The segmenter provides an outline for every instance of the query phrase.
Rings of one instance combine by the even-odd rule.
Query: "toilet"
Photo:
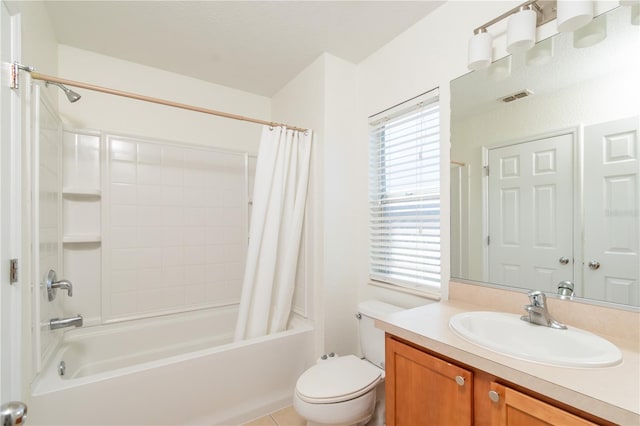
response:
[[[321,357],[316,364],[305,371],[298,379],[294,395],[294,407],[298,414],[307,420],[307,426],[331,425],[336,426],[364,425],[371,420],[374,415],[380,425],[384,425],[384,362],[385,356],[383,331],[374,327],[374,320],[403,309],[380,301],[371,300],[358,303],[359,333],[364,360],[352,355],[339,356],[332,354]]]

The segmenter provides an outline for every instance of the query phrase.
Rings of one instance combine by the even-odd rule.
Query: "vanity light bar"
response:
[[[556,18],[557,14],[557,0],[529,0],[474,29],[474,36],[469,40],[468,51],[468,68],[473,71],[488,67],[492,61],[492,36],[486,31],[489,27],[503,20],[508,18],[507,39],[507,52],[512,53],[527,50],[535,44],[536,36],[536,28]]]
[[[515,7],[499,16],[474,29],[474,34],[476,34],[501,21],[526,7],[530,7],[537,13],[536,22],[536,27],[540,26],[556,18],[557,14],[557,0],[529,0],[518,6]]]
[[[533,95],[533,91],[526,89],[506,96],[498,99],[500,101],[507,103]]]

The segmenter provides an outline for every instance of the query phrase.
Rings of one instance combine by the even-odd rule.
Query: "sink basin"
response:
[[[622,355],[619,349],[609,341],[586,331],[571,327],[565,330],[554,329],[545,326],[535,325],[520,319],[520,315],[497,312],[489,312],[480,311],[460,313],[450,318],[450,328],[461,337],[473,343],[495,352],[521,359],[550,365],[570,367],[604,367],[619,364],[622,360]]]

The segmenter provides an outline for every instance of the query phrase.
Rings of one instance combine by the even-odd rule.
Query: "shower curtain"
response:
[[[249,245],[238,318],[234,337],[235,341],[261,336],[285,330],[291,309],[304,215],[309,175],[312,135],[311,131],[303,132],[291,130],[284,127],[274,127],[265,126],[262,132],[256,169]]]

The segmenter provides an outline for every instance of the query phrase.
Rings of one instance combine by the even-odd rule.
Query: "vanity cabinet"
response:
[[[461,426],[473,424],[473,375],[471,371],[445,361],[392,338],[387,335],[385,348],[386,394],[386,426],[439,425],[457,425]]]
[[[508,383],[483,371],[460,365],[439,355],[388,334],[385,339],[386,403],[386,426],[445,425],[463,425],[486,426],[518,425],[523,426],[552,425],[572,426],[577,425],[609,425],[610,423],[562,405],[541,395],[536,395],[519,386]]]
[[[493,382],[490,387],[491,411],[491,424],[497,426],[517,425],[542,426],[547,425],[580,426],[596,425],[596,424],[577,416],[511,388],[498,383]]]

